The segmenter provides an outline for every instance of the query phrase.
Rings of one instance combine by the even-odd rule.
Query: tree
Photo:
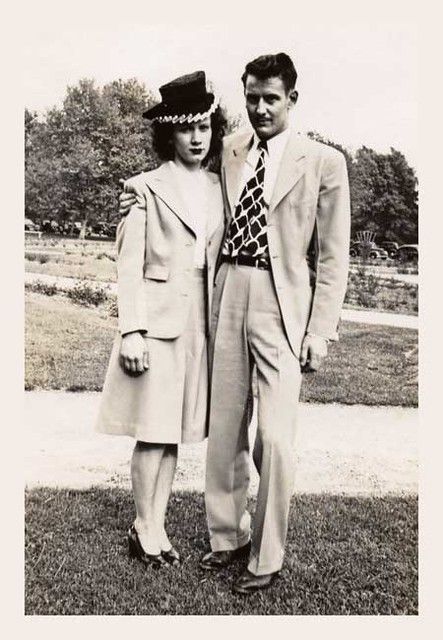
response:
[[[392,148],[388,154],[382,154],[363,146],[356,154],[352,188],[353,206],[352,229],[353,233],[359,230],[368,229],[376,232],[378,239],[394,240],[404,243],[416,243],[418,239],[418,200],[417,181],[414,170],[409,166],[403,154]]]
[[[121,188],[118,180],[155,166],[157,161],[152,149],[150,130],[141,118],[142,111],[153,103],[152,94],[136,80],[117,80],[99,89],[92,80],[81,80],[75,87],[69,87],[62,108],[53,108],[47,112],[41,122],[29,110],[25,111],[26,203],[26,215],[32,219],[54,218],[58,220],[82,220],[84,224],[97,221],[109,221],[116,213],[117,196]]]
[[[416,243],[418,239],[418,200],[417,179],[414,171],[408,164],[403,154],[391,147],[389,154],[381,154],[364,146],[357,150],[355,157],[343,146],[324,137],[320,133],[309,131],[308,137],[333,147],[345,155],[350,185],[351,207],[351,230],[353,238],[357,231],[368,230],[376,232],[376,238],[397,241],[404,243]]]

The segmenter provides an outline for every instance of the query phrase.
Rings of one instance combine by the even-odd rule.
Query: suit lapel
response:
[[[284,150],[270,202],[269,211],[269,216],[283,198],[295,185],[304,173],[305,169],[305,160],[306,152],[303,138],[294,132],[292,132]]]
[[[227,160],[226,158],[224,167],[225,173],[226,192],[230,207],[231,216],[232,216],[237,200],[238,192],[244,164],[246,160],[253,138],[252,134],[248,134],[246,138],[236,147],[229,150]]]
[[[194,234],[196,233],[194,221],[192,214],[186,207],[180,195],[180,191],[172,168],[169,162],[165,162],[156,170],[145,175],[146,182],[149,187],[182,221]]]

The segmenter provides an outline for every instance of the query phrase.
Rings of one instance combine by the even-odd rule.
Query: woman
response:
[[[176,467],[178,442],[199,442],[207,435],[208,373],[207,339],[214,266],[223,234],[223,204],[218,176],[202,168],[220,151],[224,120],[213,94],[207,91],[204,71],[200,71],[177,79],[160,88],[162,102],[142,114],[153,122],[153,144],[163,162],[158,169],[133,177],[125,183],[125,191],[135,194],[136,202],[117,230],[119,335],[115,341],[104,386],[97,428],[102,433],[132,435],[136,440],[131,466],[131,472],[136,518],[128,533],[129,554],[156,566],[178,566],[181,558],[172,545],[165,530],[165,516]]]

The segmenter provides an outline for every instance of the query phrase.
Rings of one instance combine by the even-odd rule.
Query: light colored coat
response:
[[[350,227],[350,212],[349,191],[346,164],[343,154],[333,148],[309,139],[292,132],[283,154],[267,215],[269,254],[274,285],[288,340],[295,355],[299,356],[302,339],[307,331],[334,340],[338,337],[337,328],[347,283]],[[225,138],[222,165],[222,178],[227,226],[235,208],[242,168],[252,143],[252,132],[241,132]],[[316,252],[316,272],[315,283],[311,282],[307,257],[309,247],[314,239]]]
[[[141,375],[131,376],[120,366],[121,335],[115,339],[107,372],[96,425],[97,431],[117,435],[129,435],[141,441],[171,443],[201,441],[206,435],[208,379],[206,331],[208,335],[213,278],[195,274],[194,257],[196,238],[194,216],[181,201],[177,187],[176,177],[170,163],[165,163],[155,170],[135,176],[125,183],[125,191],[135,193],[136,203],[117,229],[119,330],[121,334],[137,330],[145,331],[150,368]],[[206,257],[209,274],[213,273],[224,229],[223,203],[219,177],[214,174],[207,174],[208,183]]]
[[[178,193],[176,182],[170,163],[166,162],[154,171],[142,173],[125,181],[125,191],[134,193],[137,201],[128,214],[121,222],[117,230],[118,266],[118,293],[119,329],[122,334],[139,330],[146,331],[150,337],[168,339],[178,337],[183,331],[189,314],[190,292],[194,266],[194,256],[196,235],[193,212],[187,210]],[[209,327],[210,302],[212,298],[213,272],[224,229],[223,206],[219,177],[215,174],[208,173],[209,188],[208,209],[208,229],[206,245],[206,255],[208,268],[207,289],[208,323]]]

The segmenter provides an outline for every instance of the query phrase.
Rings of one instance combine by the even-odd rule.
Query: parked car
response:
[[[33,231],[37,230],[35,224],[31,219],[25,218],[24,224],[25,230],[26,231]]]
[[[396,254],[396,258],[401,262],[418,262],[418,245],[412,244],[404,244],[406,245],[401,245],[398,249]]]
[[[42,226],[41,228],[43,232],[52,234],[61,232],[61,230],[60,226],[57,221],[53,220],[47,220],[49,219],[42,221]]]
[[[388,252],[384,249],[378,246],[373,242],[366,243],[363,241],[356,241],[351,244],[349,253],[350,257],[361,257],[364,253],[366,245],[368,248],[368,257],[371,259],[379,259],[386,260],[388,257]]]
[[[382,241],[379,246],[387,251],[388,254],[390,258],[394,258],[400,245],[396,242],[392,241]]]

